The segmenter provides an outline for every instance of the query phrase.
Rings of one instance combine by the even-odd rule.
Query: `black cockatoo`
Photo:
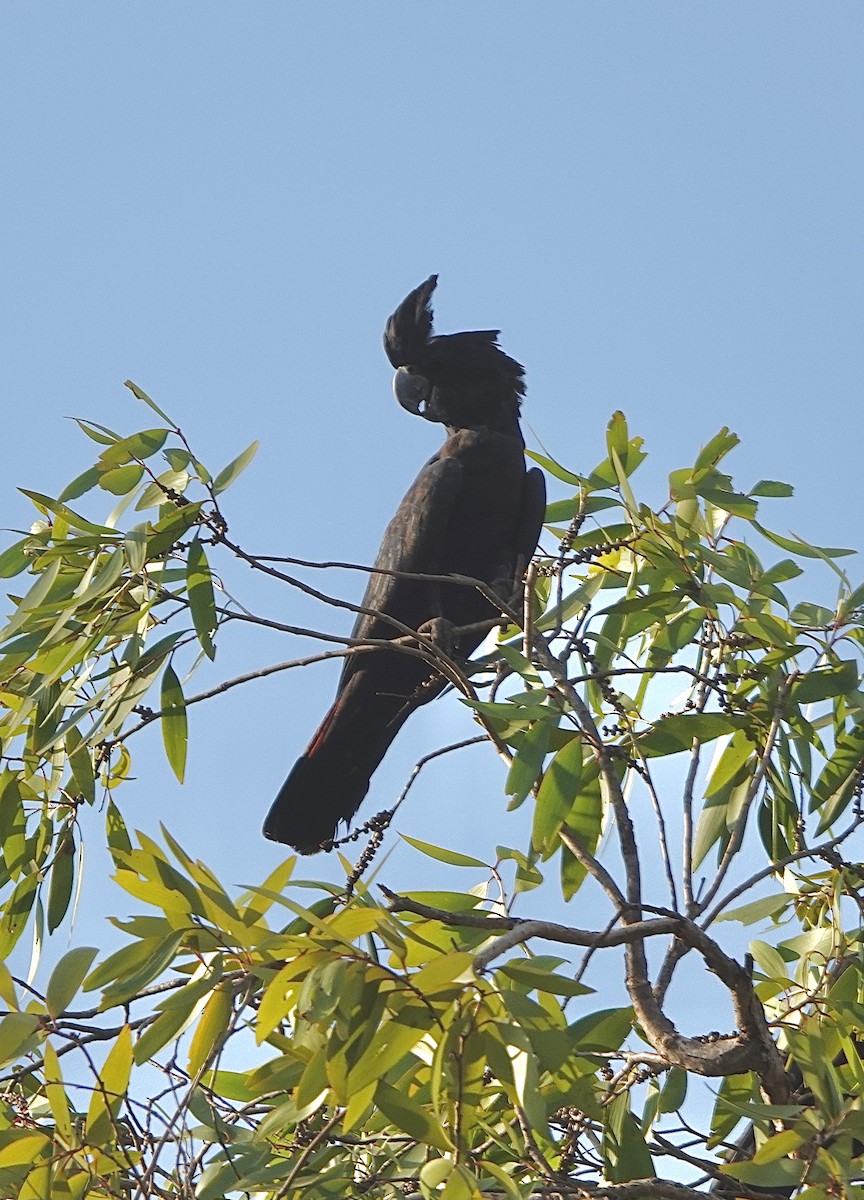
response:
[[[536,547],[545,513],[545,485],[540,470],[526,470],[519,419],[520,397],[524,395],[523,368],[497,346],[498,331],[475,331],[433,336],[430,300],[438,278],[434,275],[409,294],[386,323],[383,347],[396,371],[393,389],[402,408],[446,427],[447,438],[439,452],[423,467],[387,528],[374,566],[382,571],[431,575],[462,574],[496,587],[509,600]],[[447,680],[425,660],[397,649],[379,648],[347,657],[333,704],[304,754],[298,759],[265,819],[264,836],[291,845],[302,853],[314,853],[333,839],[340,820],[348,822],[362,803],[372,775],[408,715],[442,691]],[[456,628],[492,619],[499,611],[474,587],[375,574],[373,569],[361,607],[391,617],[412,630]],[[406,635],[388,621],[361,613],[351,637],[390,640]],[[465,659],[478,647],[483,634],[455,636],[447,647],[449,655]]]

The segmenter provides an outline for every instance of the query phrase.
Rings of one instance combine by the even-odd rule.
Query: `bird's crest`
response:
[[[425,352],[431,337],[433,314],[430,301],[438,279],[437,274],[433,274],[406,297],[387,321],[384,334],[384,349],[393,367],[415,365]]]
[[[497,379],[507,390],[511,389],[517,406],[525,391],[523,366],[503,352],[498,345],[499,330],[474,330],[445,335],[432,335],[433,314],[431,298],[439,277],[434,273],[406,297],[387,321],[384,334],[384,346],[388,359],[395,368],[410,367],[432,378],[440,372],[449,375],[454,371],[470,378],[486,375]]]

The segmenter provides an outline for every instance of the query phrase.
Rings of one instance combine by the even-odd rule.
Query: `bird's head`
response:
[[[437,276],[433,275],[407,296],[388,320],[384,335],[385,352],[395,369],[394,392],[400,405],[412,413],[454,429],[483,427],[509,432],[518,427],[519,400],[524,394],[523,367],[498,348],[498,330],[472,331],[446,335],[432,335],[431,297],[437,283]]]

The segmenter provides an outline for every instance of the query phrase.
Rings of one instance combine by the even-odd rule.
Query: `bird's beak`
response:
[[[405,409],[415,415],[425,415],[422,411],[422,406],[429,400],[432,390],[430,382],[424,377],[406,368],[400,366],[395,373],[393,381],[393,390],[398,403]]]

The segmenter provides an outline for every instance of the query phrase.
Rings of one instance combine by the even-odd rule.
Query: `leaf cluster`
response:
[[[378,894],[368,869],[393,813],[374,823],[370,845],[341,887],[299,877],[294,858],[237,896],[166,831],[130,834],[121,801],[137,730],[158,720],[171,769],[183,782],[189,705],[261,675],[242,676],[195,695],[189,679],[242,620],[328,643],[321,656],[363,652],[364,646],[253,614],[225,591],[218,555],[227,555],[333,607],[356,607],[299,578],[298,563],[253,555],[231,541],[219,497],[251,459],[254,445],[212,476],[173,422],[138,387],[129,386],[163,424],[128,436],[79,420],[99,457],[56,498],[28,489],[38,519],[0,557],[0,573],[11,581],[11,615],[0,635],[0,903],[0,1070],[0,1190],[13,1197],[418,1195],[454,1200],[543,1195],[693,1197],[710,1182],[730,1195],[801,1194],[816,1200],[853,1189],[862,1169],[862,873],[849,849],[860,835],[864,747],[864,695],[860,689],[864,593],[840,567],[846,552],[769,530],[760,510],[792,489],[772,480],[738,491],[723,462],[738,440],[725,428],[669,480],[669,497],[658,509],[636,499],[633,480],[646,452],[618,412],[607,427],[607,458],[586,475],[534,455],[566,492],[547,511],[547,546],[528,573],[521,605],[507,608],[489,650],[471,665],[440,659],[492,749],[508,762],[505,795],[534,812],[525,845],[497,847],[493,861],[405,839],[413,854],[467,872],[465,890]],[[117,886],[137,911],[114,921],[124,940],[118,951],[72,947],[38,989],[38,948],[72,913],[82,874],[81,808],[101,808]],[[726,993],[726,1031],[679,1027],[684,1015],[666,1001],[683,962],[697,960]],[[799,598],[804,565],[825,564],[838,585],[831,606]],[[36,947],[27,980],[13,974],[9,956],[27,929]],[[103,520],[79,512],[97,497],[114,506]],[[591,887],[591,927],[571,923]],[[755,925],[758,935],[742,954],[738,929]],[[401,636],[405,653],[436,653]]]

